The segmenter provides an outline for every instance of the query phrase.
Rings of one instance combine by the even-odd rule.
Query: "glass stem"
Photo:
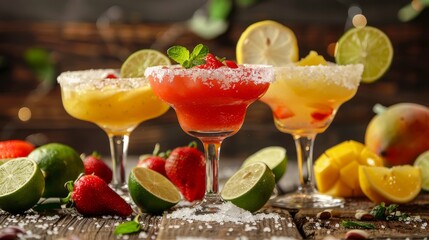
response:
[[[221,141],[211,141],[209,142],[203,141],[206,163],[206,198],[208,197],[215,196],[217,197],[219,189],[218,182],[218,177],[219,159],[220,153]]]
[[[297,153],[299,176],[300,185],[298,190],[304,192],[315,192],[315,187],[313,179],[313,148],[316,135],[313,134],[311,135],[302,136],[294,135],[294,137]]]
[[[117,189],[124,187],[126,183],[125,169],[126,165],[127,153],[129,142],[129,135],[116,135],[108,134],[109,138],[111,155],[112,159],[113,178],[112,185]]]

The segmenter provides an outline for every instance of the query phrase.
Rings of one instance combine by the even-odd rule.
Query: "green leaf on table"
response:
[[[371,223],[361,222],[345,220],[344,219],[341,223],[342,226],[346,228],[355,228],[370,229],[374,229],[375,227],[375,225]]]
[[[122,235],[134,233],[138,232],[141,230],[141,226],[138,222],[132,221],[128,221],[130,222],[125,222],[121,224],[118,225],[115,229],[114,234],[117,235]]]

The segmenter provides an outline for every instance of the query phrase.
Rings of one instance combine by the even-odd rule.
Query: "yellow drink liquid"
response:
[[[160,116],[168,110],[169,106],[153,94],[152,90],[148,82],[134,86],[131,83],[123,84],[122,79],[105,79],[96,84],[80,84],[77,86],[64,86],[61,88],[62,94],[62,100],[65,110],[72,116],[78,119],[93,122],[105,130],[108,134],[123,134],[131,132],[139,123]],[[112,80],[112,83],[107,82]]]
[[[361,67],[351,66],[320,66],[295,66],[281,67],[276,69],[276,81],[271,84],[268,90],[261,100],[270,106],[272,110],[276,127],[282,132],[305,136],[305,135],[324,132],[334,118],[336,112],[341,104],[350,99],[355,95],[359,84],[360,78]]]

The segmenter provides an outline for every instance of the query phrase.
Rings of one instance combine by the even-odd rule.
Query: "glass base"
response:
[[[196,215],[212,214],[220,212],[220,207],[225,201],[217,194],[206,194],[206,195],[203,200],[196,205]]]
[[[294,209],[317,208],[328,208],[339,207],[344,204],[344,199],[340,198],[333,197],[328,195],[321,194],[315,190],[306,191],[300,188],[298,191],[288,194],[279,196],[275,198],[270,200],[270,204],[277,207],[289,209]]]

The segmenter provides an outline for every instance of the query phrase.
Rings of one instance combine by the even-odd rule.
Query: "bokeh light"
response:
[[[362,14],[357,14],[353,16],[352,21],[353,26],[357,28],[361,28],[366,26],[367,25],[367,21],[366,17]]]
[[[29,121],[31,118],[31,114],[32,116],[31,110],[27,107],[21,107],[18,112],[18,116],[19,120],[23,121],[24,122]]]

